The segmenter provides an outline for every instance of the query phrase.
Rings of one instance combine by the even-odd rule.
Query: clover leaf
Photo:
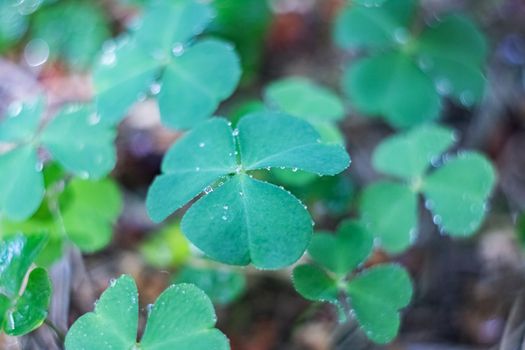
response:
[[[71,67],[75,69],[85,69],[90,66],[103,42],[110,36],[110,30],[108,26],[108,21],[102,9],[90,2],[79,1],[70,3],[59,3],[45,7],[35,13],[33,20],[31,34],[32,37],[44,40],[49,46],[49,51],[52,59],[61,58]]]
[[[66,350],[115,349],[154,349],[158,350],[179,349],[188,349],[203,350],[208,349],[225,350],[230,348],[228,340],[225,335],[215,328],[216,316],[212,304],[206,295],[198,288],[189,284],[171,285],[157,299],[148,315],[146,327],[140,342],[137,342],[137,332],[139,311],[137,286],[131,276],[123,275],[117,280],[112,282],[96,303],[95,310],[80,317],[71,327],[66,337],[65,346]]]
[[[87,105],[71,106],[63,108],[49,123],[41,126],[44,104],[43,98],[36,101],[24,104],[15,103],[9,110],[7,117],[0,124],[0,142],[8,143],[7,151],[0,154],[0,212],[9,219],[17,221],[25,220],[35,213],[43,199],[45,190],[42,172],[43,162],[39,159],[38,150],[42,147],[65,169],[73,174],[86,178],[90,177],[96,179],[103,177],[114,167],[116,156],[113,142],[115,138],[115,131],[111,128],[100,123],[98,115]]]
[[[115,43],[111,42],[107,44],[94,71],[94,80],[97,108],[103,121],[111,124],[119,122],[131,106],[149,92],[157,98],[162,121],[166,126],[179,129],[190,128],[209,117],[223,100],[230,96],[238,83],[241,74],[238,58],[230,44],[214,39],[205,39],[194,42],[194,38],[204,30],[214,15],[209,5],[193,0],[161,0],[149,3],[143,16],[131,33],[122,35]]]
[[[348,220],[339,225],[336,235],[325,233],[315,234],[308,250],[314,264],[306,264],[297,266],[293,272],[293,281],[295,289],[304,297],[309,300],[327,302],[334,304],[343,310],[349,305],[351,309],[350,314],[355,316],[358,322],[369,338],[378,343],[388,343],[396,336],[400,323],[399,310],[407,306],[411,299],[412,293],[412,285],[407,272],[400,266],[393,264],[385,264],[374,266],[356,274],[351,273],[364,263],[372,251],[373,245],[373,237],[360,223]]]
[[[307,122],[283,114],[271,112],[258,112],[242,117],[237,129],[233,130],[224,119],[215,118],[198,126],[175,143],[165,156],[162,166],[163,174],[156,178],[149,190],[146,202],[149,215],[155,221],[161,221],[202,192],[206,193],[187,211],[182,220],[182,230],[189,240],[211,258],[228,264],[245,265],[251,263],[260,268],[274,269],[294,263],[303,253],[309,242],[312,230],[310,216],[299,200],[283,189],[271,184],[251,178],[247,173],[255,170],[279,167],[304,170],[322,175],[334,175],[344,170],[349,164],[349,157],[340,145],[326,145],[319,142],[319,134]]]
[[[37,234],[26,235],[17,234],[10,236],[3,236],[0,242],[0,330],[10,335],[16,336],[26,334],[39,327],[47,316],[47,310],[50,299],[51,289],[51,283],[45,269],[40,268],[30,269],[32,263],[46,243],[46,236]],[[28,273],[27,284],[23,281]]]
[[[485,79],[483,69],[487,54],[486,40],[474,23],[464,16],[451,14],[425,27],[419,32],[411,32],[415,18],[418,0],[389,0],[368,4],[364,1],[346,6],[335,24],[334,37],[337,44],[346,49],[366,49],[370,55],[358,60],[346,69],[343,79],[343,88],[353,105],[361,112],[368,115],[381,115],[394,127],[406,128],[438,117],[442,104],[442,97],[448,96],[467,107],[474,105],[482,99],[485,87]]]
[[[379,238],[383,248],[392,253],[398,253],[407,248],[416,236],[418,221],[418,197],[421,192],[425,200],[425,205],[432,213],[434,222],[442,231],[454,236],[468,236],[475,232],[480,226],[485,216],[487,200],[494,186],[495,178],[495,170],[489,161],[481,154],[473,151],[465,152],[461,151],[455,157],[448,157],[440,164],[440,158],[445,151],[452,146],[455,140],[454,134],[451,130],[434,125],[418,127],[409,132],[388,138],[377,147],[373,155],[373,166],[380,171],[404,182],[382,181],[371,185],[364,190],[360,204],[360,210],[363,219],[373,234]],[[438,168],[433,171],[429,171],[434,163]]]

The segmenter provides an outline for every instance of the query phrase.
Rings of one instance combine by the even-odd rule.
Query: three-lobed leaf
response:
[[[363,48],[369,51],[370,56],[358,60],[346,69],[343,79],[343,88],[351,103],[362,113],[373,116],[382,116],[394,127],[405,128],[437,118],[441,109],[443,96],[449,96],[468,108],[483,99],[485,84],[483,68],[487,54],[486,40],[472,21],[461,15],[449,15],[417,32],[412,31],[417,1],[411,0],[389,0],[376,2],[364,0],[356,3],[349,4],[341,13],[335,25],[334,39],[340,47],[347,49]]]
[[[5,152],[0,154],[0,211],[10,220],[21,221],[27,219],[36,212],[44,197],[45,190],[42,170],[44,166],[38,155],[38,151],[41,146],[48,151],[52,158],[68,171],[83,178],[101,178],[111,171],[116,161],[116,154],[113,143],[116,133],[111,127],[101,124],[98,116],[89,105],[70,106],[62,109],[51,121],[40,128],[40,124],[44,107],[43,99],[39,99],[35,102],[23,104],[13,112],[9,113],[7,118],[0,123],[0,141],[6,142],[11,145]]]
[[[143,16],[131,33],[122,35],[116,42],[107,45],[94,72],[94,82],[98,110],[104,122],[112,124],[120,121],[131,106],[147,94],[156,95],[162,120],[165,125],[172,128],[183,129],[191,128],[210,116],[222,101],[232,94],[240,78],[239,60],[230,44],[214,39],[204,39],[193,43],[192,39],[203,31],[213,16],[213,12],[209,5],[193,0],[160,0],[148,5]]]
[[[203,191],[207,193],[188,210],[182,221],[183,232],[193,243],[208,255],[222,262],[241,265],[252,263],[261,268],[277,268],[291,264],[300,257],[308,245],[312,231],[310,216],[299,200],[279,187],[254,179],[247,175],[247,171],[277,167],[299,169],[326,175],[333,175],[345,169],[349,163],[349,157],[340,145],[326,145],[319,142],[319,135],[314,128],[304,121],[279,113],[263,111],[251,114],[242,118],[236,130],[232,130],[226,121],[216,118],[201,124],[184,136],[167,152],[162,166],[163,174],[156,179],[148,192],[147,207],[150,217],[159,222]]]
[[[478,152],[460,152],[454,157],[446,157],[444,162],[440,165],[441,156],[455,141],[453,132],[443,127],[428,125],[414,129],[409,132],[391,137],[382,142],[376,149],[373,156],[373,163],[376,170],[401,179],[404,183],[390,182],[381,182],[373,184],[364,190],[360,205],[360,209],[364,222],[368,224],[373,234],[380,239],[383,248],[392,253],[398,253],[407,248],[415,237],[417,229],[418,207],[417,203],[419,194],[424,195],[426,207],[432,212],[434,222],[443,231],[455,236],[466,236],[472,234],[480,227],[486,212],[486,203],[495,183],[495,170],[489,161]],[[439,165],[437,170],[429,171],[433,164]]]
[[[366,269],[356,274],[351,273],[366,260],[373,248],[373,237],[364,226],[357,222],[348,220],[342,223],[338,229],[336,235],[330,235],[326,233],[320,233],[315,236],[308,251],[315,264],[306,264],[297,266],[293,272],[293,281],[295,289],[304,297],[309,300],[327,302],[334,304],[341,310],[346,310],[349,306],[356,319],[369,338],[378,343],[388,343],[397,335],[400,322],[399,310],[408,305],[412,296],[412,285],[408,273],[400,266],[393,264],[381,264]]]
[[[80,317],[71,327],[66,337],[65,346],[67,350],[112,348],[119,349],[130,349],[139,347],[144,350],[153,349],[158,350],[179,349],[190,349],[201,350],[210,349],[225,350],[229,349],[228,339],[220,331],[215,328],[216,318],[212,304],[206,295],[199,289],[193,285],[185,284],[173,285],[167,288],[157,299],[148,316],[146,327],[140,343],[137,342],[138,313],[138,294],[136,285],[133,279],[126,274],[111,284],[96,303],[95,310]]]

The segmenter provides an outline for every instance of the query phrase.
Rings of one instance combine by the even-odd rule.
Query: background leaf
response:
[[[406,249],[410,244],[416,232],[418,219],[417,194],[411,191],[407,186],[390,182],[377,182],[365,188],[363,192],[359,207],[362,218],[373,235],[379,238],[381,246],[390,253],[398,253]]]
[[[378,343],[389,343],[397,334],[400,322],[398,310],[408,305],[412,296],[412,286],[409,275],[404,269],[399,266],[393,265],[380,265],[367,270],[356,277],[348,284],[348,293],[351,299],[351,304],[359,323],[369,338]]]
[[[463,236],[470,235],[478,229],[486,213],[486,201],[494,186],[495,180],[495,171],[489,161],[479,153],[469,152],[454,158],[432,173],[424,179],[423,192],[427,200],[427,204],[434,216],[434,222],[443,230],[454,236]]]
[[[312,265],[307,264],[297,266],[293,271],[293,276],[292,276],[294,287],[297,291],[299,293],[308,300],[329,302],[335,304],[339,304],[338,296],[339,292],[336,281],[331,278],[321,269]]]
[[[117,133],[110,127],[100,122],[100,117],[88,106],[82,106],[71,111],[64,109],[47,125],[42,134],[42,142],[56,160],[67,170],[78,176],[85,178],[90,177],[98,179],[108,174],[114,167],[116,160],[116,152],[113,143]]]
[[[436,91],[432,80],[422,72],[411,58],[402,52],[391,51],[360,60],[349,67],[346,71],[343,78],[343,88],[351,103],[361,112],[371,115],[382,115],[396,128],[406,128],[438,117],[441,106],[440,97]]]
[[[371,252],[373,247],[373,236],[362,226],[357,222],[347,220],[340,225],[335,236],[325,233],[318,233],[313,236],[312,241],[308,249],[308,252],[316,262],[331,271],[341,276],[348,274],[367,258]]]
[[[374,151],[372,160],[374,168],[379,171],[386,174],[396,176],[404,179],[411,180],[422,177],[432,161],[436,160],[444,152],[453,145],[455,140],[454,133],[449,129],[436,125],[427,125],[412,130],[407,133],[393,136],[380,143]]]

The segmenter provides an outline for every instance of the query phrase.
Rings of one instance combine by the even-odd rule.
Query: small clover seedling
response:
[[[298,169],[323,175],[335,175],[348,167],[350,161],[348,155],[340,145],[327,145],[320,143],[319,134],[305,121],[282,114],[270,112],[259,112],[243,117],[234,131],[224,119],[215,118],[196,127],[174,144],[166,154],[162,166],[163,175],[156,178],[149,190],[146,203],[150,217],[158,223],[202,192],[207,193],[187,211],[182,220],[182,230],[189,240],[210,257],[221,262],[237,265],[246,265],[252,263],[259,268],[276,269],[293,263],[303,254],[310,240],[312,225],[309,213],[299,200],[283,189],[271,184],[251,178],[246,172],[275,167]]]
[[[89,106],[79,106],[67,107],[62,110],[47,124],[40,128],[40,123],[43,113],[44,103],[41,99],[29,104],[22,105],[16,104],[11,108],[6,119],[0,122],[0,141],[13,145],[7,152],[0,154],[0,213],[13,220],[17,221],[27,219],[37,210],[44,196],[43,163],[39,158],[38,153],[40,148],[47,150],[56,161],[66,170],[80,177],[102,178],[115,166],[116,154],[113,143],[115,136],[115,130],[99,123],[99,117],[93,112]]]
[[[80,317],[71,327],[66,337],[65,344],[66,350],[134,349],[151,350],[191,349],[196,350],[225,350],[230,349],[228,340],[225,335],[215,328],[216,318],[212,303],[202,291],[193,285],[185,284],[173,285],[169,287],[159,296],[148,315],[147,323],[141,341],[137,344],[137,332],[139,311],[137,287],[133,279],[126,274],[111,284],[96,303],[95,310]]]
[[[213,12],[209,5],[193,0],[160,0],[149,3],[142,18],[130,34],[125,34],[118,39],[116,43],[108,42],[94,71],[94,80],[97,108],[104,122],[115,123],[121,120],[131,105],[149,92],[157,98],[162,121],[166,126],[181,129],[189,128],[208,118],[215,110],[220,102],[230,96],[238,83],[240,76],[239,60],[230,44],[214,39],[192,40],[203,31],[213,16]]]
[[[47,310],[51,293],[51,283],[45,269],[41,268],[36,268],[28,272],[32,263],[46,243],[46,236],[36,234],[26,235],[19,234],[11,236],[2,236],[0,243],[0,330],[10,335],[17,336],[28,333],[37,328],[42,324],[47,316]],[[25,277],[29,272],[28,281],[24,282]]]
[[[116,184],[110,178],[96,181],[74,178],[64,187],[64,181],[61,177],[54,183],[46,178],[50,183],[47,188],[47,193],[44,201],[38,211],[30,219],[20,222],[12,222],[5,220],[0,221],[0,231],[9,232],[19,232],[30,233],[35,231],[48,233],[49,243],[45,247],[39,259],[40,262],[48,264],[55,260],[62,255],[64,243],[70,241],[78,247],[81,251],[91,253],[104,248],[111,240],[113,229],[113,225],[122,210],[122,200],[120,192]],[[44,177],[49,173],[48,168],[44,172]]]
[[[454,236],[468,236],[479,228],[485,215],[486,201],[494,186],[495,172],[490,162],[482,155],[476,152],[460,152],[454,157],[447,157],[442,165],[432,172],[427,171],[454,142],[454,135],[452,131],[442,127],[429,125],[420,127],[404,134],[394,136],[387,139],[376,148],[373,155],[373,164],[376,170],[404,181],[404,182],[381,181],[366,188],[363,193],[360,208],[362,216],[373,234],[379,238],[383,248],[392,253],[401,252],[409,246],[417,231],[418,211],[418,193],[424,195],[426,207],[432,212],[434,221],[442,231]]]
[[[299,77],[290,77],[274,82],[265,88],[264,97],[266,104],[270,109],[280,111],[307,121],[320,133],[322,142],[344,144],[344,138],[339,129],[336,123],[343,118],[345,113],[343,103],[337,95],[328,89],[319,85],[305,78]],[[272,172],[281,183],[298,186],[308,184],[315,180],[315,175],[304,172],[293,172],[290,170],[272,169]]]
[[[344,310],[348,302],[353,314],[369,338],[378,343],[389,343],[397,334],[400,323],[399,310],[408,305],[412,296],[412,284],[406,271],[400,266],[393,264],[385,264],[372,267],[356,274],[350,275],[354,270],[364,263],[372,251],[373,243],[373,238],[367,230],[358,223],[351,221],[346,221],[340,225],[336,235],[324,233],[315,234],[308,251],[315,264],[306,264],[297,266],[293,272],[293,280],[295,289],[305,298],[314,301],[320,301],[332,303]]]
[[[343,87],[353,105],[361,112],[371,115],[381,115],[391,124],[396,127],[408,127],[438,117],[441,107],[441,96],[448,96],[468,107],[480,101],[484,95],[485,80],[483,69],[487,54],[487,45],[484,37],[470,20],[460,15],[448,15],[426,27],[419,33],[411,32],[419,1],[413,0],[395,0],[371,1],[372,7],[363,0],[364,5],[354,4],[348,5],[341,14],[335,26],[335,40],[342,48],[361,48],[370,51],[370,56],[359,60],[346,69],[343,80]]]
[[[104,41],[110,36],[110,30],[105,16],[103,10],[94,3],[83,1],[78,1],[74,2],[62,2],[51,6],[47,6],[36,12],[33,21],[31,33],[32,38],[44,40],[49,46],[50,58],[54,59],[61,58],[71,67],[75,69],[84,69],[89,68]]]

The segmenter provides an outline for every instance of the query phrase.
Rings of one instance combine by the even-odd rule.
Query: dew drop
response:
[[[197,166],[195,169],[195,171],[200,171],[200,167]]]
[[[222,218],[222,220],[226,221],[228,218],[226,215],[223,215]]]
[[[100,62],[102,65],[109,66],[113,66],[116,62],[116,55],[114,51],[106,51],[108,52],[104,52],[100,60]]]
[[[199,145],[200,148],[204,148],[205,147],[205,143],[204,142],[200,142]]]
[[[152,95],[156,95],[160,93],[161,89],[161,84],[157,82],[154,82],[150,87],[150,92]]]
[[[452,86],[449,80],[445,78],[440,78],[436,80],[435,85],[437,92],[442,95],[447,95],[451,92]]]
[[[39,161],[35,164],[35,169],[37,172],[41,172],[43,169],[43,162]]]
[[[474,103],[474,96],[472,92],[468,91],[463,91],[460,95],[460,101],[463,106],[467,107],[471,107]]]
[[[32,40],[25,46],[24,53],[24,57],[27,64],[32,67],[36,67],[42,65],[48,60],[50,51],[48,43],[42,39],[37,38]]]
[[[400,27],[394,30],[394,37],[395,41],[401,44],[406,44],[404,43],[408,42],[409,37],[409,33],[408,32],[405,28]]]
[[[237,128],[233,130],[232,135],[234,136],[238,136],[239,132],[239,131]]]
[[[205,194],[209,194],[209,193],[213,192],[213,188],[210,186],[208,186],[204,188],[204,192]]]
[[[435,224],[437,225],[441,225],[442,223],[442,217],[439,215],[434,215],[432,219],[434,223]]]
[[[181,43],[175,43],[173,47],[172,48],[172,54],[176,57],[181,56],[184,52],[184,45]]]
[[[14,117],[18,116],[21,112],[23,107],[22,103],[19,101],[14,101],[9,105],[7,113],[8,113],[9,117]]]
[[[294,167],[293,169],[292,167],[292,172],[297,172],[298,170],[298,168]]]
[[[110,287],[114,287],[116,284],[116,279],[112,278],[113,279],[110,279],[109,283]]]
[[[228,210],[229,208],[229,206],[228,205],[224,205],[223,208],[224,210]]]
[[[99,123],[101,119],[100,115],[97,113],[92,113],[88,118],[88,124],[93,126],[99,124]]]
[[[154,305],[153,304],[149,304],[146,306],[146,310],[148,315],[150,314],[152,310]]]

